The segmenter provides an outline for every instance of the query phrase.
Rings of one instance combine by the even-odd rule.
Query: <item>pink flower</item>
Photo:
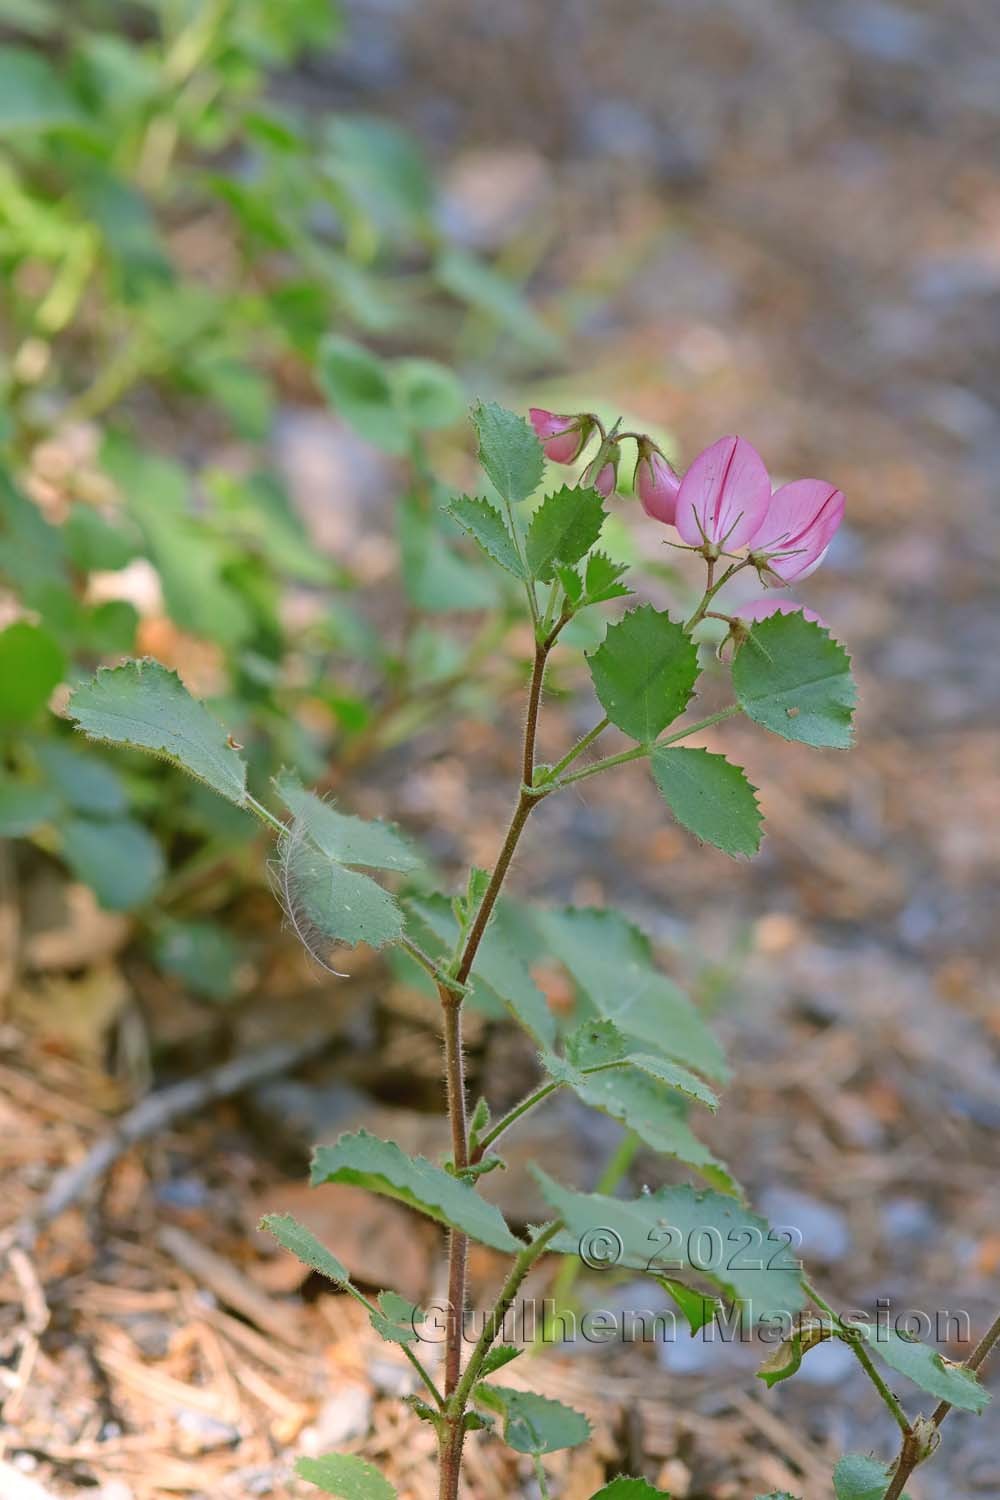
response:
[[[595,475],[593,463],[585,473],[583,483],[591,486],[606,500],[615,490],[621,451],[616,443],[605,453],[605,460]]]
[[[706,543],[734,550],[745,544],[762,526],[771,498],[771,486],[767,470],[760,456],[749,442],[736,436],[725,436],[704,450],[694,461],[681,482],[676,503],[675,525],[682,539],[696,548]]]
[[[634,486],[638,493],[644,510],[652,518],[669,525],[674,523],[677,499],[681,482],[679,477],[661,452],[650,445],[640,444],[639,457],[635,471]]]
[[[531,424],[542,445],[544,453],[549,460],[562,464],[570,464],[576,460],[589,435],[592,421],[587,417],[561,415],[539,408],[532,407],[528,410]]]
[[[806,577],[819,566],[842,519],[845,507],[845,495],[829,484],[815,479],[804,479],[787,484],[775,492],[761,524],[749,539],[751,553],[784,583]]]
[[[811,609],[787,598],[776,598],[772,596],[750,601],[734,611],[735,616],[752,623],[779,614],[785,615],[797,613],[802,613],[807,620],[827,628],[827,622],[817,613]]]

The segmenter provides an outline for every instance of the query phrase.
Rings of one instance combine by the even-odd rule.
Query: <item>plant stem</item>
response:
[[[654,749],[667,747],[681,740],[734,716],[742,711],[739,705],[733,704],[713,714],[651,744],[637,745],[628,750],[606,758],[560,779],[554,786],[565,786],[616,766],[648,756]]]
[[[554,780],[587,748],[591,745],[610,724],[610,720],[606,715],[597,725],[581,738],[559,762],[551,768],[550,776]]]
[[[522,784],[508,830],[489,881],[454,968],[453,978],[439,980],[439,994],[443,1010],[448,1107],[454,1166],[459,1169],[468,1165],[468,1138],[461,1026],[462,988],[467,981],[522,832],[533,807],[546,794],[530,795],[525,789],[533,783],[536,735],[546,661],[565,620],[561,618],[544,639],[536,643],[526,716],[522,762]],[[440,1440],[440,1500],[457,1500],[464,1438],[465,1403],[473,1380],[460,1375],[467,1283],[467,1238],[453,1230],[449,1246],[448,1311],[446,1333],[445,1390],[449,1410]]]
[[[684,625],[685,630],[690,632],[704,617],[713,598],[731,578],[749,564],[749,560],[745,559],[731,564],[716,582],[715,577],[715,562],[710,560],[708,566],[706,589],[699,604],[694,612]]]
[[[912,1427],[900,1403],[880,1374],[862,1341],[842,1320],[831,1305],[826,1301],[808,1279],[804,1275],[801,1279],[802,1287],[813,1302],[830,1318],[836,1332],[849,1346],[863,1368],[899,1427],[905,1441],[911,1435]]]
[[[912,1431],[905,1435],[889,1487],[886,1491],[884,1500],[900,1500],[905,1486],[913,1471],[933,1450],[929,1449],[926,1431],[918,1435]],[[1000,1315],[999,1313],[963,1367],[968,1370],[975,1372],[981,1368],[1000,1339]],[[953,1408],[951,1403],[942,1400],[935,1409],[930,1419],[931,1428],[938,1429]]]
[[[487,1150],[513,1123],[562,1086],[560,1081],[551,1080],[523,1099],[495,1124],[480,1140],[474,1155],[476,1161],[481,1160]]]

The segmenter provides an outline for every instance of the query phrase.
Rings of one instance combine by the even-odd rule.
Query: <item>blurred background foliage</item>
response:
[[[77,747],[46,705],[97,663],[139,651],[175,664],[242,741],[260,779],[285,764],[320,782],[333,759],[342,773],[456,699],[484,710],[494,697],[481,677],[514,617],[514,599],[446,531],[432,461],[464,419],[469,395],[557,359],[561,339],[500,264],[449,237],[430,166],[410,135],[379,117],[306,107],[284,80],[302,57],[337,47],[340,20],[329,0],[154,0],[137,4],[3,0],[0,11],[0,265],[6,292],[0,324],[0,558],[4,628],[0,638],[0,834],[29,840],[92,889],[103,909],[144,911],[156,962],[211,999],[231,993],[239,967],[234,939],[211,916],[235,891],[227,881],[206,896],[201,876],[222,864],[253,880],[249,823],[168,770]],[[282,403],[328,403],[359,438],[390,456],[392,527],[408,609],[401,629],[362,606],[366,581],[316,545],[273,459]],[[485,631],[454,634],[443,616],[497,607]]]

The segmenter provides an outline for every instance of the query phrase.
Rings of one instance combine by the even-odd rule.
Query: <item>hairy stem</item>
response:
[[[884,1500],[900,1500],[905,1486],[914,1469],[927,1457],[932,1449],[928,1447],[927,1433],[918,1434],[912,1431],[905,1435],[889,1487],[886,1491]],[[966,1369],[975,1372],[981,1368],[1000,1339],[1000,1315],[999,1313],[964,1365]],[[938,1429],[953,1408],[951,1403],[943,1400],[935,1409],[930,1419],[932,1429]]]
[[[830,1304],[821,1295],[804,1275],[801,1279],[802,1287],[813,1302],[828,1316],[835,1331],[848,1344],[893,1417],[906,1440],[913,1429],[899,1401],[883,1379],[860,1338],[846,1325]]]
[[[739,705],[733,704],[713,714],[651,744],[637,745],[628,750],[605,758],[559,779],[554,785],[565,786],[619,765],[646,757],[654,749],[666,747],[738,714],[741,710]]]

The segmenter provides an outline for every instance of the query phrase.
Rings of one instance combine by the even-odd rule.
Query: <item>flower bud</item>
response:
[[[615,490],[621,453],[620,446],[615,442],[604,454],[600,469],[595,474],[595,465],[591,465],[584,476],[584,484],[592,486],[604,499],[609,498]]]
[[[529,411],[529,418],[536,435],[542,443],[544,453],[549,460],[561,464],[571,464],[576,460],[589,437],[593,427],[593,419],[588,415],[561,415],[539,408],[531,407]]]
[[[681,482],[679,477],[661,452],[648,439],[642,438],[638,446],[638,458],[634,479],[634,487],[639,495],[644,510],[650,517],[671,526],[675,518],[677,497]]]

